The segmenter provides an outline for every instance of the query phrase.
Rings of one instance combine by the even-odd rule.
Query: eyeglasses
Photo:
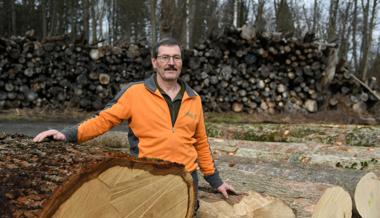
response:
[[[160,62],[165,64],[169,62],[171,58],[172,58],[175,63],[181,63],[182,61],[182,59],[180,55],[168,56],[170,55],[163,55],[161,56],[157,56],[157,60]]]

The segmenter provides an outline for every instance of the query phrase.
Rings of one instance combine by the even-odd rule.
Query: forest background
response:
[[[170,35],[179,39],[186,48],[190,48],[206,39],[210,33],[232,25],[236,27],[240,27],[245,24],[251,24],[255,26],[257,32],[281,32],[300,37],[307,33],[314,33],[318,40],[330,43],[337,43],[339,47],[339,58],[348,61],[356,75],[364,81],[368,81],[371,76],[380,81],[380,50],[379,18],[378,14],[379,0],[275,0],[271,1],[259,0],[58,0],[0,0],[0,36],[7,37],[14,35],[22,35],[27,31],[31,29],[35,30],[37,39],[42,39],[46,37],[66,34],[71,37],[84,39],[93,45],[103,45],[107,44],[116,45],[133,42],[144,38],[153,45],[160,38]]]

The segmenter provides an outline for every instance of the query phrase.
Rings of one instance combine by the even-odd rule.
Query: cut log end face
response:
[[[52,217],[63,218],[75,217],[79,218],[100,217],[134,217],[142,217],[183,218],[187,217],[188,211],[189,197],[187,185],[180,176],[171,175],[159,176],[153,175],[146,171],[138,169],[132,169],[125,167],[115,166],[105,171],[96,178],[85,183],[68,199],[64,202]]]
[[[312,218],[351,218],[352,214],[352,201],[350,196],[348,192],[347,192],[342,188],[337,186],[333,186],[335,187],[328,188],[324,193],[318,202],[314,210]]]
[[[124,154],[105,153],[100,150],[56,141],[37,143],[32,142],[29,137],[18,135],[0,136],[0,196],[0,217],[25,217],[30,218],[38,217],[42,218],[51,217],[69,218],[76,217],[90,218],[97,217],[101,218],[108,217],[126,217],[135,218],[140,217],[192,218],[195,199],[191,175],[186,171],[182,165],[147,159],[136,159]]]
[[[295,218],[293,211],[285,204],[281,200],[271,197],[267,196],[263,196],[258,193],[252,191],[247,194],[238,196],[230,196],[231,200],[223,200],[219,194],[219,198],[216,194],[200,192],[200,201],[199,218],[245,218],[249,217],[256,218]]]
[[[360,215],[365,218],[376,218],[380,217],[380,181],[374,173],[370,172],[361,178],[356,187],[355,194],[355,198],[354,196],[356,207]]]

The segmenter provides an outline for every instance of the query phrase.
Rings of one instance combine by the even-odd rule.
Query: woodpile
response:
[[[0,108],[44,107],[48,106],[54,109],[73,107],[82,108],[88,110],[100,110],[120,89],[120,85],[146,77],[144,67],[150,66],[149,49],[140,43],[137,51],[131,51],[132,45],[126,48],[122,47],[109,47],[93,48],[87,45],[73,43],[65,37],[54,37],[45,39],[40,42],[31,37],[24,37],[0,38]]]
[[[0,217],[5,218],[60,217],[58,218],[127,217],[135,218],[140,217],[193,218],[195,198],[192,178],[182,165],[157,160],[139,159],[133,158],[121,153],[104,153],[101,149],[91,148],[60,142],[52,142],[35,143],[28,137],[20,135],[9,135],[1,134],[0,142]]]
[[[191,49],[184,51],[184,68],[182,76],[205,100],[205,109],[209,111],[262,112],[303,112],[310,113],[318,111],[322,108],[337,108],[341,103],[363,112],[377,100],[372,89],[376,89],[375,85],[370,85],[371,91],[350,77],[351,73],[346,64],[336,59],[336,45],[319,43],[309,34],[302,39],[277,33],[267,33],[257,34],[252,27],[245,26],[241,29],[227,28],[218,33],[213,33],[207,40]],[[47,106],[60,109],[71,107],[89,110],[100,110],[126,83],[144,79],[152,73],[149,44],[143,40],[117,47],[106,46],[96,47],[72,41],[66,36],[49,37],[38,42],[30,33],[22,37],[0,38],[0,108],[43,107]]]

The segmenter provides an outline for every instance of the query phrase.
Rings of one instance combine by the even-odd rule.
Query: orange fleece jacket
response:
[[[138,140],[138,157],[145,157],[156,158],[184,164],[189,173],[196,169],[198,165],[205,176],[212,175],[216,171],[205,130],[204,118],[200,96],[195,93],[191,88],[186,85],[186,90],[183,96],[177,119],[174,126],[172,126],[169,108],[165,100],[150,78],[143,83],[137,83],[129,85],[127,89],[119,96],[116,102],[112,106],[101,111],[99,115],[80,124],[77,131],[77,142],[83,142],[102,134],[109,130],[109,129],[125,120],[129,122],[129,127]]]

